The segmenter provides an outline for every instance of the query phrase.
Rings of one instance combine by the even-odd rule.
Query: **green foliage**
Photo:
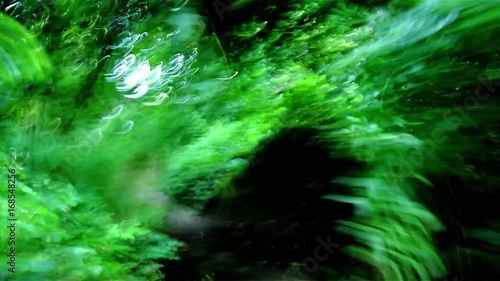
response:
[[[353,197],[329,196],[356,205],[357,216],[342,222],[341,230],[355,237],[359,243],[345,249],[355,257],[378,268],[384,280],[427,280],[444,276],[447,270],[431,239],[431,234],[444,228],[437,218],[414,198],[424,185],[431,184],[423,175],[430,171],[438,173],[453,172],[465,178],[499,180],[489,173],[478,174],[469,159],[481,158],[485,163],[499,151],[477,155],[476,142],[499,141],[492,124],[479,136],[467,136],[459,130],[495,122],[496,101],[482,101],[469,118],[456,121],[442,116],[452,105],[474,94],[478,76],[496,80],[499,76],[496,39],[500,9],[494,2],[442,1],[392,1],[386,9],[372,9],[343,1],[296,1],[272,23],[258,18],[237,27],[230,34],[232,49],[221,50],[217,37],[206,33],[207,20],[198,14],[194,6],[168,1],[98,1],[92,4],[61,0],[40,4],[36,1],[24,1],[21,9],[0,15],[0,87],[3,91],[0,103],[1,159],[2,173],[14,166],[18,172],[18,280],[161,280],[158,258],[177,259],[177,248],[183,244],[161,233],[160,224],[169,207],[167,198],[173,197],[200,209],[208,199],[231,191],[231,181],[244,170],[259,144],[284,128],[302,125],[322,128],[324,141],[332,141],[332,153],[353,157],[370,165],[361,177],[336,179],[351,186]],[[472,234],[485,240],[497,237],[498,232],[476,231]],[[437,141],[432,132],[440,128],[448,141]],[[234,8],[245,8],[250,1],[236,1]],[[6,204],[0,204],[2,219],[7,215]],[[483,66],[470,62],[489,60]],[[17,156],[13,164],[11,151]],[[0,241],[7,238],[2,231]]]
[[[51,64],[39,43],[34,36],[27,31],[23,26],[13,19],[0,12],[0,30],[2,30],[0,37],[0,87],[3,91],[0,101],[0,112],[2,112],[22,95],[23,89],[36,82],[43,82],[47,81],[51,70]]]
[[[117,222],[113,219],[112,214],[96,190],[77,191],[73,185],[60,179],[41,172],[34,172],[17,166],[16,197],[17,204],[16,213],[17,257],[16,280],[100,280],[120,277],[123,280],[161,280],[158,270],[159,266],[153,261],[159,258],[177,258],[176,249],[182,244],[162,234],[153,232],[135,220]],[[2,177],[7,178],[5,171],[14,166],[6,156],[2,154]],[[1,205],[2,220],[6,221],[8,212],[6,203]],[[0,237],[3,241],[7,241],[8,232],[3,231]],[[6,250],[10,247],[6,244],[2,247]],[[142,253],[136,250],[143,249]]]

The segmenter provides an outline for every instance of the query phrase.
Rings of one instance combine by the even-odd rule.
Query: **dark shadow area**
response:
[[[291,5],[290,1],[252,1],[239,9],[234,6],[234,0],[204,0],[205,11],[203,14],[209,17],[210,28],[217,36],[226,55],[229,62],[235,62],[242,54],[243,50],[247,50],[252,47],[256,40],[267,40],[272,30],[276,30],[276,24],[283,18],[283,14],[293,9]],[[242,38],[233,33],[244,25],[256,22],[260,23],[267,22],[265,28],[255,35],[249,38]]]
[[[213,230],[202,238],[179,237],[190,245],[188,250],[183,253],[180,261],[167,263],[164,269],[166,280],[200,281],[203,273],[213,273],[216,281],[259,280],[266,274],[283,275],[292,263],[302,263],[306,258],[314,257],[314,251],[321,244],[318,239],[338,245],[324,261],[318,261],[319,268],[311,273],[318,280],[331,280],[327,272],[320,268],[334,268],[338,270],[352,268],[352,261],[342,251],[342,247],[353,243],[351,238],[335,232],[336,220],[350,218],[353,213],[352,205],[321,198],[324,194],[346,194],[346,187],[331,184],[331,180],[337,176],[346,176],[358,170],[363,166],[349,159],[335,158],[330,155],[330,150],[317,140],[315,130],[304,128],[294,128],[282,132],[276,137],[264,143],[245,173],[233,183],[237,190],[237,196],[229,200],[216,200],[207,206],[205,215],[216,216],[225,222],[225,225]],[[320,253],[323,257],[328,250],[322,249]],[[304,272],[304,276],[310,275]]]
[[[500,280],[500,269],[492,264],[497,263],[493,260],[500,255],[498,247],[488,242],[497,243],[493,241],[485,241],[472,236],[470,230],[475,229],[492,229],[491,222],[495,221],[498,214],[498,204],[496,199],[500,197],[500,192],[490,189],[485,190],[479,187],[486,185],[486,182],[465,180],[451,174],[438,177],[431,178],[434,186],[428,194],[421,197],[423,202],[440,220],[446,229],[434,235],[436,246],[445,259],[449,271],[448,280]]]

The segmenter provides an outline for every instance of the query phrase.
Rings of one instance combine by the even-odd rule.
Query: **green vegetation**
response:
[[[480,81],[500,79],[497,37],[500,31],[500,5],[495,1],[393,1],[376,6],[355,4],[348,1],[289,1],[271,6],[265,1],[252,1],[278,18],[249,17],[249,21],[225,29],[224,34],[212,33],[210,20],[201,15],[202,2],[107,0],[82,2],[71,0],[23,1],[3,5],[0,17],[0,153],[1,178],[7,183],[8,169],[16,169],[16,274],[10,274],[3,260],[0,280],[163,280],[159,259],[176,260],[183,242],[168,236],[161,225],[165,215],[172,209],[171,198],[200,211],[214,197],[231,197],[236,191],[231,181],[246,169],[259,144],[285,129],[300,126],[320,128],[322,142],[331,143],[331,152],[369,164],[360,178],[331,178],[351,187],[352,196],[331,195],[327,198],[355,204],[356,216],[342,221],[339,230],[353,236],[358,243],[343,248],[356,259],[379,269],[382,280],[427,280],[446,277],[448,258],[437,250],[431,234],[446,229],[437,217],[418,199],[434,190],[430,178],[451,174],[485,192],[496,192],[500,180],[492,163],[498,158],[498,99]],[[483,229],[470,229],[471,236],[498,250],[499,222],[492,213]],[[5,223],[8,217],[7,190],[2,188],[0,219]],[[0,231],[2,253],[9,251],[8,231]],[[248,6],[251,1],[235,1],[235,12]],[[483,256],[483,252],[462,248],[472,256]],[[218,280],[207,272],[206,280]]]

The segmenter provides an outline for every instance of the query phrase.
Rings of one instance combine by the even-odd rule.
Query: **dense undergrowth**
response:
[[[79,2],[71,0],[29,1],[1,1],[0,28],[0,114],[2,179],[7,179],[8,169],[16,169],[17,260],[14,275],[2,261],[1,280],[170,280],[168,271],[160,272],[160,261],[177,260],[185,244],[172,236],[163,219],[170,213],[176,214],[178,204],[202,212],[210,201],[221,198],[241,207],[231,215],[250,220],[251,214],[265,218],[266,211],[258,212],[259,204],[288,210],[286,193],[302,194],[312,202],[347,203],[354,207],[354,213],[346,217],[304,210],[309,216],[332,218],[336,221],[318,220],[325,233],[337,231],[353,239],[341,248],[353,261],[348,268],[332,265],[327,276],[349,280],[427,280],[446,278],[465,271],[468,277],[480,275],[466,260],[479,260],[489,269],[480,273],[493,278],[500,255],[498,216],[486,211],[464,226],[451,225],[439,212],[448,212],[434,196],[447,193],[450,177],[464,190],[461,194],[498,194],[498,97],[499,63],[497,37],[500,31],[500,4],[496,1],[274,1],[237,1],[217,7],[200,1],[110,0]],[[288,190],[272,171],[258,174],[259,182],[244,180],[262,145],[287,130],[298,127],[315,129],[315,139],[333,159],[345,159],[362,163],[353,174],[340,173],[334,166],[310,165],[315,170],[326,169],[320,174],[325,187],[331,182],[347,187],[346,192],[324,188],[321,194],[300,185]],[[444,250],[435,234],[456,228],[463,235]],[[295,280],[299,276],[279,271],[261,278]],[[8,217],[7,191],[3,188],[0,209],[3,222]],[[280,185],[280,193],[261,188],[258,199],[251,196],[252,190],[264,185],[269,177],[269,189]],[[291,256],[285,267],[294,269],[305,257]],[[1,231],[2,253],[9,250],[7,231]],[[218,281],[215,270],[208,265],[201,274]],[[239,266],[224,258],[223,269],[230,271]],[[290,174],[298,174],[309,165],[298,163]]]

